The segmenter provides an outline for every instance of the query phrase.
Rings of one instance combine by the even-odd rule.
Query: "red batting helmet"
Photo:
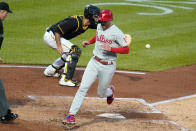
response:
[[[113,16],[111,11],[107,9],[103,10],[100,12],[98,20],[101,21],[112,21],[113,20]]]

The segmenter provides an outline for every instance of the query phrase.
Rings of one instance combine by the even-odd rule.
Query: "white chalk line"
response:
[[[196,97],[196,94],[192,94],[194,95],[185,96],[172,99],[161,101],[153,103],[151,103],[151,106],[154,106],[164,104],[173,102],[187,99]],[[182,131],[192,131],[194,130],[190,130],[183,127],[174,121],[167,121],[170,123],[174,125],[180,129]]]
[[[9,68],[28,68],[43,69],[47,67],[48,66],[44,66],[32,65],[0,65],[0,67]],[[117,70],[114,72],[119,73],[133,74],[144,75],[147,73],[143,72],[129,71],[121,70]],[[76,70],[85,70],[85,68],[81,67],[77,67]]]
[[[153,106],[154,106],[162,104],[169,103],[181,100],[188,99],[188,98],[192,98],[196,97],[196,94],[192,94],[194,95],[185,96],[177,98],[166,100],[153,103],[150,104]]]
[[[181,126],[177,123],[175,121],[167,120],[150,120],[148,121],[155,122],[166,122],[176,126],[176,127],[182,131],[192,131]]]
[[[162,15],[169,14],[173,12],[173,10],[167,8],[154,5],[139,4],[131,3],[126,3],[122,2],[118,3],[114,3],[110,2],[111,3],[94,3],[92,4],[97,6],[104,5],[110,5],[108,6],[115,5],[124,5],[128,6],[126,5],[135,6],[148,7],[149,9],[149,7],[161,10],[164,12],[161,13],[149,13],[141,12],[143,13],[138,13],[136,14],[143,15]]]

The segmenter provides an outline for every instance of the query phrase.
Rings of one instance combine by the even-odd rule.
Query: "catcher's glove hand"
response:
[[[73,54],[74,53],[79,56],[81,55],[82,51],[77,45],[73,45],[71,48]]]

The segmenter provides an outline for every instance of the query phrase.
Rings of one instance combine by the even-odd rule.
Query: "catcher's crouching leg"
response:
[[[77,87],[79,83],[78,81],[74,81],[72,80],[75,70],[78,60],[81,54],[81,50],[78,46],[74,45],[73,47],[72,45],[72,49],[69,56],[67,57],[67,61],[65,65],[65,69],[63,75],[62,75],[60,80],[59,83],[61,85],[68,86]]]
[[[64,66],[64,65],[60,67],[59,68],[52,66],[54,65],[49,65],[44,71],[44,75],[48,77],[60,77],[60,75],[62,74],[62,70],[61,72],[63,66]]]

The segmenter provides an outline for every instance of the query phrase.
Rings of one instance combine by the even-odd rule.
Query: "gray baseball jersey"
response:
[[[111,47],[117,47],[124,46],[128,46],[127,42],[126,42],[124,33],[117,27],[114,25],[113,25],[109,28],[105,30],[104,31],[101,25],[102,24],[98,24],[97,29],[96,40],[95,47],[93,51],[93,54],[103,60],[110,61],[114,61],[118,58],[117,57],[116,53],[105,51],[104,51],[100,45],[104,44],[105,43],[109,43]]]

